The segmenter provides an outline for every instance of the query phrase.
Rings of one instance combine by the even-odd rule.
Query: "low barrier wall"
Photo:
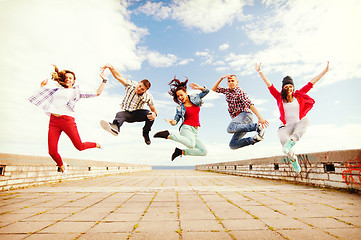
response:
[[[37,185],[59,181],[63,179],[62,174],[57,171],[57,167],[54,161],[50,157],[30,156],[26,155],[6,154],[0,153],[0,191],[17,188],[25,187],[33,185]],[[73,159],[64,159],[68,166],[67,175],[66,180],[72,180],[105,175],[144,171],[151,171],[151,165],[143,165],[123,163],[97,161]]]
[[[348,188],[361,190],[361,149],[354,150],[335,151],[301,154],[297,154],[301,168],[301,173],[297,174],[286,156],[278,156],[238,161],[216,163],[210,164],[196,165],[195,170],[206,171],[252,177],[258,177],[270,179],[277,179],[310,184],[325,187]]]

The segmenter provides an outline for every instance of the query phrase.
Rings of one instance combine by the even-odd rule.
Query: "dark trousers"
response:
[[[130,111],[122,111],[117,113],[114,120],[113,119],[113,124],[116,124],[118,127],[118,131],[125,121],[126,122],[130,123],[137,122],[141,122],[145,121],[145,124],[143,128],[143,133],[149,133],[154,122],[154,119],[153,121],[149,120],[147,116],[150,112],[149,110],[143,109],[138,109],[140,110]]]

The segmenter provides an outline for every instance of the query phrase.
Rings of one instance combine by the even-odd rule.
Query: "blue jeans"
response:
[[[249,132],[256,131],[257,129],[257,123],[253,123],[252,114],[253,113],[244,112],[242,112],[234,118],[232,120],[227,129],[228,134],[229,133],[233,133],[233,136],[228,146],[232,149],[236,149],[244,147],[249,145],[253,145],[255,142],[253,137],[251,137],[243,138],[246,133]]]

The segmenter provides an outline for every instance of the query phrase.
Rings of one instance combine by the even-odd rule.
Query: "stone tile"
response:
[[[217,220],[182,220],[181,223],[181,228],[184,229],[182,230],[187,232],[192,231],[225,231],[225,230],[220,223],[219,224]]]
[[[222,220],[223,225],[225,226],[227,230],[243,230],[260,229],[260,230],[269,228],[265,225],[265,224],[258,220],[254,219],[244,219],[240,220]]]
[[[36,215],[32,217],[26,219],[26,221],[54,221],[60,220],[69,216],[69,213],[53,213],[55,214],[49,213],[45,213],[37,215]]]
[[[107,233],[102,232],[98,233],[87,233],[80,236],[79,240],[101,240],[99,239],[106,240],[116,240],[126,240],[130,234],[131,233]]]
[[[334,235],[339,237],[340,239],[349,240],[353,240],[360,239],[361,233],[361,229],[359,228],[344,228],[342,229],[327,229],[327,233],[328,232]]]
[[[180,229],[179,226],[179,222],[177,221],[142,221],[137,225],[139,225],[136,229],[135,231],[138,232],[147,232],[158,233],[167,232],[169,233],[178,231]]]
[[[343,228],[352,228],[352,226],[348,224],[335,220],[337,219],[329,218],[302,218],[299,220],[301,220],[315,227],[323,229]]]
[[[141,218],[142,214],[140,213],[121,213],[114,211],[116,212],[112,213],[104,218],[102,221],[127,221],[136,222]]]
[[[69,234],[55,233],[51,234],[43,233],[37,233],[32,235],[25,239],[30,240],[50,240],[48,239],[55,240],[72,240],[76,238],[78,234],[76,233]]]
[[[30,235],[24,234],[8,234],[0,233],[0,239],[3,240],[18,240],[23,239],[28,236]]]
[[[39,233],[79,233],[84,232],[91,228],[95,223],[96,222],[58,222],[40,231]]]
[[[130,240],[148,240],[146,239],[153,240],[179,240],[179,234],[173,231],[174,232],[162,232],[158,233],[154,232],[137,232],[133,233],[129,239]]]
[[[88,231],[85,233],[89,234],[92,234],[101,232],[110,233],[130,233],[133,229],[138,223],[137,222],[133,222],[127,221],[125,222],[100,222],[100,223],[96,225]]]
[[[205,232],[182,232],[182,240],[223,240],[232,240],[232,237],[227,233],[223,231],[224,232],[212,232],[209,231]]]
[[[262,221],[268,225],[270,227],[274,229],[310,229],[311,227],[301,221],[293,219],[292,217],[286,216],[281,216],[278,218],[274,218],[276,219],[270,218],[263,218]]]
[[[10,225],[0,228],[0,233],[10,233],[23,234],[27,234],[31,233],[36,232],[53,223],[54,222],[17,222]]]
[[[252,239],[263,240],[271,240],[269,239],[276,240],[284,240],[284,236],[283,238],[281,235],[274,231],[270,230],[245,230],[243,231],[230,231],[230,235],[231,234],[238,240],[248,240]]]
[[[307,229],[306,231],[304,230],[297,229],[295,230],[277,230],[278,232],[289,239],[303,239],[322,240],[335,240],[336,238],[320,230],[316,229]]]

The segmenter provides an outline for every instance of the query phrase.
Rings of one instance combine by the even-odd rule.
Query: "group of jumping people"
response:
[[[113,135],[117,136],[123,123],[145,122],[142,133],[144,140],[147,145],[151,144],[149,133],[158,113],[155,107],[153,97],[149,91],[151,84],[146,78],[139,82],[125,79],[111,64],[107,64],[101,68],[100,76],[103,80],[96,92],[83,92],[75,82],[76,78],[74,72],[67,70],[60,71],[56,66],[51,78],[57,84],[53,87],[48,87],[48,79],[41,82],[41,89],[29,98],[30,102],[42,108],[50,117],[48,135],[48,146],[49,154],[56,163],[60,172],[65,176],[67,172],[67,164],[63,162],[58,152],[58,143],[60,136],[63,131],[67,134],[76,148],[81,151],[90,148],[102,148],[99,143],[91,142],[82,142],[78,132],[74,117],[74,107],[77,101],[83,98],[95,97],[101,94],[107,81],[104,70],[109,69],[114,78],[118,80],[125,88],[125,95],[121,104],[121,111],[116,114],[112,122],[101,120],[100,124],[102,128]],[[289,158],[295,171],[299,174],[301,170],[297,157],[292,148],[305,132],[310,121],[306,116],[315,102],[307,93],[317,81],[321,79],[329,69],[329,62],[324,70],[299,90],[295,90],[293,79],[289,76],[283,77],[281,93],[278,91],[261,70],[261,64],[256,64],[255,68],[273,96],[276,100],[280,113],[281,124],[278,131],[278,135],[284,152]],[[175,116],[171,119],[164,119],[173,126],[181,122],[179,132],[170,132],[166,130],[158,132],[152,137],[168,139],[181,143],[187,147],[186,149],[175,148],[171,160],[183,155],[202,156],[207,155],[207,149],[199,138],[197,133],[200,126],[199,112],[204,98],[210,91],[207,87],[198,85],[190,82],[189,87],[200,92],[196,94],[187,94],[188,78],[184,81],[175,78],[170,81],[170,94],[177,105]],[[224,94],[228,107],[228,111],[232,119],[227,128],[227,132],[233,135],[229,144],[230,149],[237,149],[263,141],[265,128],[269,126],[268,121],[264,119],[247,95],[240,87],[236,75],[223,75],[214,85],[211,90],[215,92]],[[256,132],[253,137],[244,137],[247,132]],[[226,79],[228,87],[218,87]],[[252,112],[259,120],[255,123],[252,118]],[[149,109],[144,108],[147,103]]]

